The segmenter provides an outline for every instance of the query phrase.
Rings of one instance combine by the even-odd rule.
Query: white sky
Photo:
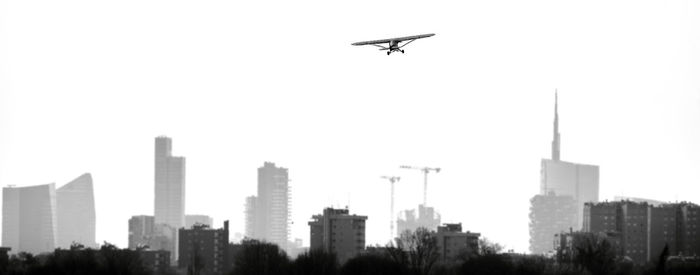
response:
[[[56,182],[58,187],[85,172],[93,173],[98,220],[97,239],[127,246],[127,220],[132,215],[153,213],[154,137],[164,134],[173,138],[174,154],[187,157],[187,213],[212,215],[218,228],[224,219],[231,219],[232,232],[243,232],[243,198],[256,193],[256,168],[268,160],[289,168],[292,187],[293,235],[308,244],[308,219],[328,205],[349,206],[351,212],[369,216],[367,238],[369,245],[388,241],[389,186],[380,175],[397,175],[403,177],[397,188],[397,210],[414,207],[421,201],[422,179],[420,172],[398,169],[399,165],[437,166],[445,170],[430,176],[429,202],[443,214],[443,222],[462,222],[464,227],[519,251],[527,251],[529,199],[539,191],[539,160],[550,155],[554,88],[559,88],[563,160],[601,165],[601,200],[619,195],[700,202],[700,4],[694,1],[459,1],[422,3],[378,1],[235,1],[0,1],[0,185],[31,185]],[[405,53],[388,56],[372,47],[350,47],[351,42],[434,32],[434,37],[411,43]]]

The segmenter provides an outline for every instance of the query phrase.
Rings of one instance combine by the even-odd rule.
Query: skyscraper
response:
[[[92,178],[89,173],[86,173],[56,190],[58,224],[57,235],[57,243],[59,247],[65,248],[69,248],[73,242],[81,244],[88,247],[95,247],[96,227],[96,217]]]
[[[174,264],[178,256],[178,240],[177,235],[178,229],[185,226],[185,158],[172,156],[172,141],[169,137],[160,136],[155,139],[155,206],[154,221],[156,229],[160,228],[163,229],[162,236],[167,236],[172,243],[165,245],[174,249],[165,249],[171,252],[171,259]],[[173,231],[175,232],[171,239],[170,236]]]
[[[167,137],[161,136],[156,138],[155,143],[155,222],[157,224],[167,224],[175,228],[179,228],[185,226],[185,158],[172,156],[172,140]]]
[[[576,210],[570,218],[566,218],[567,224],[569,220],[574,220],[573,227],[574,230],[581,230],[583,220],[584,203],[589,202],[598,202],[599,186],[599,167],[594,165],[579,164],[570,162],[561,161],[561,137],[559,131],[558,100],[558,96],[555,91],[555,102],[553,127],[552,154],[551,159],[542,159],[541,163],[540,196],[549,200],[555,200],[548,196],[569,196],[573,198]],[[552,240],[535,236],[536,232],[549,232],[556,227],[565,224],[560,222],[550,223],[532,220],[534,217],[541,219],[543,215],[533,215],[531,211],[530,218],[531,218],[530,227],[530,242],[531,252],[538,253],[545,248],[551,248]],[[542,204],[536,208],[533,204],[530,211],[536,210],[540,213],[548,212],[539,207],[547,207],[546,204]],[[569,231],[570,227],[556,229],[556,232]],[[541,225],[543,228],[536,228]],[[531,201],[536,201],[534,197]]]
[[[51,184],[40,185],[24,187],[9,187],[3,188],[3,201],[2,246],[11,248],[15,253],[26,252],[36,254],[44,252],[49,252],[55,249],[57,244],[56,236],[57,230],[56,195],[55,186],[52,182]]]
[[[254,219],[255,226],[253,232],[252,237],[274,243],[286,251],[290,234],[289,221],[290,212],[289,205],[289,198],[290,194],[288,172],[288,168],[276,167],[274,163],[269,162],[265,162],[263,167],[258,168],[258,194],[255,200]]]

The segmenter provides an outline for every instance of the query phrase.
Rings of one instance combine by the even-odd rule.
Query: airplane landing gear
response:
[[[389,51],[388,50],[387,55],[390,55],[391,51]]]
[[[404,50],[401,50],[402,53],[404,53]]]

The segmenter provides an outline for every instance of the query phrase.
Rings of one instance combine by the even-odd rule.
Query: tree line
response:
[[[575,236],[571,253],[566,257],[547,258],[543,256],[502,253],[502,246],[481,238],[478,251],[465,251],[452,259],[441,259],[435,237],[426,229],[420,228],[415,231],[402,233],[392,244],[380,247],[369,247],[362,253],[344,263],[339,263],[335,254],[321,250],[313,250],[305,252],[292,259],[275,244],[251,239],[243,240],[234,253],[232,267],[225,275],[399,275],[430,275],[503,274],[507,275],[552,274],[574,275],[653,274],[700,274],[700,268],[696,265],[667,266],[668,248],[656,260],[644,265],[634,265],[628,260],[617,255],[615,246],[606,239],[594,234],[582,233]],[[0,262],[0,274],[109,274],[133,274],[137,275],[164,274],[191,274],[197,271],[189,269],[178,272],[174,269],[154,270],[145,266],[137,251],[118,248],[111,244],[106,243],[98,249],[86,248],[76,243],[68,249],[57,249],[52,253],[37,255],[22,253],[14,255],[6,262]]]

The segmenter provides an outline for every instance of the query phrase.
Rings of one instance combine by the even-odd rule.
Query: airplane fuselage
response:
[[[392,52],[404,52],[400,49],[399,45],[400,41],[394,40],[393,40],[389,42],[389,48],[387,52],[387,54],[390,54]]]

